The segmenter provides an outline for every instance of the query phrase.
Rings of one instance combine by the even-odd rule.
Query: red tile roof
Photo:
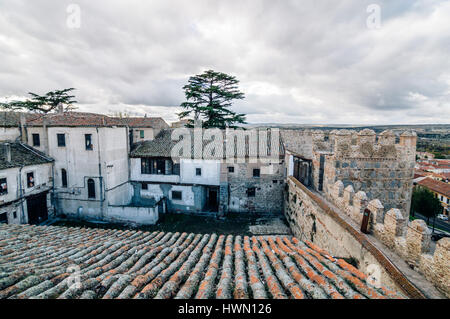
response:
[[[63,113],[51,113],[47,114],[25,113],[26,123],[29,126],[42,126],[44,123],[48,126],[69,126],[73,127],[82,126],[93,126],[97,127],[108,126],[127,126],[135,128],[156,128],[160,129],[170,127],[161,117],[131,117],[125,118],[113,117],[101,114],[84,112],[65,112]],[[16,126],[20,125],[20,112],[5,112],[4,116],[0,116],[0,126]],[[1,121],[2,117],[5,120]]]
[[[429,177],[418,182],[418,185],[425,187],[433,191],[443,195],[449,198],[450,198],[450,184],[435,180]]]
[[[61,299],[141,299],[194,298],[198,299],[213,298],[301,298],[328,299],[405,298],[396,292],[383,287],[375,288],[366,275],[343,260],[334,257],[310,242],[303,242],[289,236],[267,236],[245,237],[228,235],[151,232],[128,230],[114,230],[50,226],[0,225],[0,299],[56,298]],[[78,265],[81,287],[70,287],[67,282],[71,273],[68,267]]]

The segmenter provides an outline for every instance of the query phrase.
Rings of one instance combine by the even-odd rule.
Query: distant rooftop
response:
[[[297,298],[330,299],[403,298],[399,294],[383,287],[377,288],[371,286],[366,275],[343,260],[331,256],[325,251],[310,242],[303,242],[289,236],[242,237],[229,235],[151,232],[114,230],[50,226],[12,225],[0,224],[0,299],[9,298],[109,299],[190,298],[273,298],[286,299]],[[69,287],[68,280],[72,272],[67,269],[72,266],[78,267],[82,287]]]
[[[433,191],[443,195],[447,197],[448,198],[450,198],[450,184],[436,180],[433,179],[429,177],[426,177],[418,182],[418,185],[425,187]]]
[[[73,127],[80,126],[92,126],[96,127],[109,126],[127,126],[135,128],[155,128],[159,129],[170,127],[161,117],[114,117],[96,113],[78,112],[65,112],[63,113],[49,113],[45,115],[36,113],[23,113],[26,119],[26,124],[29,126],[43,126],[44,122],[48,126],[69,126]],[[0,127],[11,127],[20,125],[20,112],[0,112]]]

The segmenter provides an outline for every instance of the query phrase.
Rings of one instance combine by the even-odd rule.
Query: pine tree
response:
[[[78,102],[72,99],[76,97],[67,93],[75,89],[73,88],[67,88],[69,89],[57,90],[48,92],[44,95],[39,95],[31,92],[27,93],[33,97],[24,101],[13,101],[5,103],[1,103],[0,106],[1,107],[8,110],[25,110],[37,112],[42,113],[48,113],[55,110],[60,106],[62,106],[66,112],[67,111],[75,109],[76,108],[72,105]]]
[[[229,109],[233,100],[244,99],[244,93],[240,92],[238,85],[239,81],[233,76],[211,70],[209,70],[201,74],[190,77],[188,84],[183,87],[187,101],[180,105],[187,111],[183,111],[178,114],[179,118],[182,119],[193,116],[194,120],[190,119],[186,127],[193,127],[194,121],[199,120],[203,121],[202,126],[205,128],[217,127],[218,128],[236,128],[235,123],[245,124],[245,114],[237,114]]]

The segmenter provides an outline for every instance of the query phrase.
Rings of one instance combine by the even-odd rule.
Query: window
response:
[[[252,187],[253,188],[248,188],[247,191],[247,196],[250,197],[255,197],[256,193],[256,188]]]
[[[33,146],[39,147],[40,145],[40,138],[39,134],[35,133],[32,134]]]
[[[67,186],[67,173],[65,169],[61,169],[61,175],[62,187],[66,188]]]
[[[140,130],[140,138],[144,138],[145,134],[144,130]]]
[[[253,169],[253,177],[260,177],[260,169]]]
[[[13,213],[13,218],[16,219],[17,217],[17,213],[15,210]]]
[[[234,173],[234,166],[229,166],[228,169],[229,174],[230,173]]]
[[[0,216],[0,224],[7,224],[7,213],[5,212],[6,213],[1,213]]]
[[[30,188],[34,187],[35,183],[34,177],[34,173],[32,172],[30,172],[26,174],[26,179],[27,187]]]
[[[163,175],[169,175],[169,171],[166,171],[166,160],[164,159],[142,158],[141,159],[141,174]]]
[[[96,197],[95,190],[95,183],[93,179],[88,179],[87,183],[88,191],[88,198],[94,198]]]
[[[7,179],[5,178],[0,178],[0,195],[4,195],[8,193],[7,186]]]
[[[85,146],[86,150],[93,150],[92,138],[92,134],[85,134]]]
[[[202,171],[201,168],[196,168],[196,176],[201,176],[202,175]]]
[[[65,138],[65,134],[57,134],[57,143],[58,147],[65,147],[66,145]]]
[[[178,162],[177,164],[173,164],[173,172],[172,170],[173,175],[180,175],[180,165]]]
[[[141,185],[142,185],[142,189],[144,190],[148,190],[148,184],[146,182],[142,182]]]
[[[180,191],[172,191],[172,200],[182,200],[182,192]]]
[[[273,184],[277,184],[279,182],[277,180],[273,180]]]

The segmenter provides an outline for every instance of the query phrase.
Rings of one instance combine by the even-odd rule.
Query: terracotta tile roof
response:
[[[45,120],[47,126],[100,126],[126,126],[140,128],[167,128],[170,126],[160,117],[133,117],[125,118],[113,117],[101,114],[82,112],[66,112],[62,113],[50,113],[45,115],[33,113],[24,113],[26,118],[26,124],[29,126],[42,126]],[[0,126],[5,127],[16,126],[20,125],[20,112],[0,112]]]
[[[160,298],[332,298],[402,298],[404,297],[386,288],[375,288],[368,283],[366,275],[341,259],[337,259],[313,244],[285,236],[245,237],[228,235],[175,233],[110,230],[51,226],[7,225],[2,224],[0,228],[0,298],[70,298],[137,299]],[[76,274],[77,267],[81,286],[69,285]]]
[[[172,134],[175,129],[165,129],[160,131],[156,137],[152,140],[142,142],[134,144],[130,157],[171,157],[171,150],[178,142],[178,140],[172,140]],[[244,143],[235,142],[234,156],[238,156],[241,158],[247,158],[250,152],[249,140],[247,137]],[[190,154],[182,154],[192,159],[193,157],[200,158],[202,157],[201,150],[194,149],[194,133],[193,129],[184,129],[186,130],[190,130],[191,142],[192,149]],[[226,145],[226,135],[225,130],[222,130],[222,140],[224,141],[222,153],[225,158],[227,150]],[[268,142],[267,140],[268,153],[270,154],[271,145],[270,134],[269,132],[267,135]],[[279,155],[281,158],[284,154],[284,149],[280,140],[279,147]],[[212,142],[206,138],[202,141],[203,149]],[[254,146],[256,151],[259,144],[259,137],[258,135]],[[200,152],[200,154],[196,154],[195,152]]]
[[[0,112],[0,127],[17,127],[20,123],[20,113],[16,112]]]
[[[444,182],[438,181],[428,177],[418,182],[418,185],[425,187],[433,191],[443,195],[449,198],[450,198],[450,184]]]
[[[118,122],[126,125],[130,127],[139,128],[153,128],[162,129],[169,128],[169,125],[160,117],[127,117],[125,118],[115,118]]]
[[[6,150],[5,145],[6,143],[0,142],[0,169],[4,169],[23,166],[35,165],[49,163],[53,161],[53,159],[41,152],[35,149],[30,146],[17,142],[10,143],[11,156],[11,160],[9,163],[6,158]]]

